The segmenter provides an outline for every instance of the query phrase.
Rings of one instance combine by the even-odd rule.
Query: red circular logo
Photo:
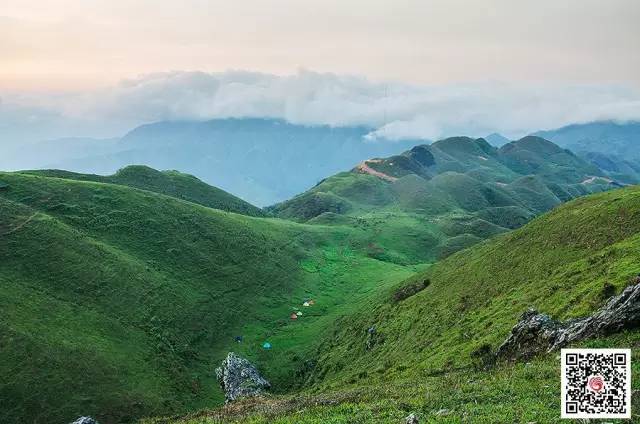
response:
[[[590,378],[588,382],[588,386],[592,391],[597,392],[601,392],[604,388],[604,382],[601,376],[595,376]]]

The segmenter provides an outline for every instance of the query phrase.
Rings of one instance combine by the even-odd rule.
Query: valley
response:
[[[363,166],[326,178],[309,191],[263,210],[187,174],[131,165],[109,176],[54,170],[1,172],[0,276],[3,286],[0,344],[4,359],[0,371],[12,379],[1,384],[0,398],[7,400],[2,420],[65,421],[86,413],[106,423],[129,422],[144,417],[176,415],[202,409],[198,419],[250,419],[256,422],[301,422],[288,416],[297,408],[309,408],[309,422],[322,422],[327,416],[339,423],[352,413],[380,423],[411,408],[430,415],[444,409],[450,414],[487,414],[488,419],[521,419],[513,408],[477,410],[469,405],[452,409],[445,407],[457,397],[452,392],[419,404],[439,376],[466,390],[468,378],[490,381],[507,394],[510,378],[526,380],[529,371],[516,364],[479,374],[472,369],[474,352],[484,346],[497,347],[526,306],[533,305],[561,320],[587,313],[602,302],[602,286],[610,283],[618,293],[636,273],[639,190],[614,181],[596,166],[543,139],[530,136],[495,149],[482,139],[458,137],[418,146],[396,156],[367,160]],[[255,363],[280,397],[207,412],[224,398],[212,371],[231,350]],[[535,362],[541,373],[550,373],[552,357]],[[614,340],[635,340],[635,333],[612,336]],[[391,399],[413,399],[396,407]],[[542,404],[532,410],[551,414]]]
[[[488,369],[479,368],[475,352],[495,351],[526,308],[533,307],[558,319],[582,317],[594,311],[611,296],[640,281],[640,189],[633,187],[580,198],[559,207],[519,229],[453,255],[404,281],[400,287],[428,280],[428,286],[405,299],[394,300],[393,290],[382,291],[369,306],[335,323],[333,332],[316,351],[317,364],[306,376],[307,388],[291,396],[247,400],[218,410],[203,411],[177,419],[142,422],[197,423],[214,423],[217,419],[255,423],[399,422],[411,412],[420,417],[420,422],[560,422],[557,411],[560,407],[560,382],[557,377],[559,354],[554,352],[526,361],[500,363]],[[581,347],[637,347],[640,339],[637,329],[578,342]],[[375,325],[380,342],[367,350],[365,329]],[[637,349],[633,349],[633,373],[639,372]],[[633,396],[633,408],[639,408],[638,398]],[[632,389],[640,387],[634,379]]]

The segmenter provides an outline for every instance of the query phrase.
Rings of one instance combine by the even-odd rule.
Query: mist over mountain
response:
[[[535,132],[535,135],[551,140],[559,145],[573,150],[577,152],[594,152],[620,156],[629,159],[640,159],[640,121],[621,122],[611,121],[600,121],[581,124],[573,124],[553,130]]]
[[[542,128],[555,128],[574,123],[611,119],[640,119],[640,93],[637,88],[612,84],[565,84],[550,82],[527,83],[488,81],[451,84],[423,84],[369,79],[365,76],[317,72],[303,69],[287,75],[235,70],[220,72],[175,71],[146,74],[120,81],[112,86],[75,92],[45,92],[15,93],[0,89],[0,144],[71,137],[87,137],[106,138],[120,136],[130,129],[143,124],[161,121],[202,121],[227,118],[266,118],[281,119],[299,125],[364,126],[371,128],[371,138],[400,139],[435,139],[458,135],[481,136],[497,132],[514,140]]]
[[[636,121],[625,122],[607,121],[601,121],[589,123],[570,125],[553,130],[535,132],[535,134],[552,141],[563,147],[568,148],[587,160],[596,165],[613,177],[617,178],[629,183],[636,183],[640,181],[640,167],[638,163],[640,159],[640,122]]]
[[[50,168],[109,175],[128,165],[139,164],[163,170],[175,169],[192,174],[206,182],[218,186],[260,207],[286,200],[310,188],[326,177],[353,168],[357,163],[371,158],[392,156],[418,145],[431,142],[424,139],[403,139],[395,141],[373,137],[374,128],[366,126],[299,125],[279,119],[259,118],[229,118],[204,121],[163,121],[134,128],[121,138],[104,139],[70,138],[19,145],[13,149],[8,149],[0,159],[0,168],[8,170]],[[633,159],[638,155],[637,145],[640,138],[640,123],[595,122],[588,124],[578,124],[556,130],[536,133],[557,141],[558,145],[569,149],[599,168],[605,175],[625,183],[640,182],[640,168]],[[503,146],[509,143],[509,138],[494,132],[485,138],[493,146]]]
[[[358,162],[372,157],[392,155],[421,142],[417,140],[388,141],[364,139],[371,129],[366,127],[340,127],[296,125],[277,119],[224,119],[199,122],[190,121],[160,122],[137,127],[116,142],[86,141],[89,146],[100,145],[102,150],[96,148],[96,153],[56,160],[49,160],[39,166],[110,175],[128,164],[143,164],[159,169],[177,169],[194,175],[257,205],[262,206],[285,200],[311,187],[322,179],[337,172],[350,169]]]
[[[326,424],[553,423],[640,420],[640,0],[450,1],[289,0],[239,1],[208,0],[0,0],[0,424]]]

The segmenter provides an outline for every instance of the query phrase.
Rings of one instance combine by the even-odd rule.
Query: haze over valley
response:
[[[640,408],[640,87],[640,3],[631,0],[540,2],[431,0],[381,1],[150,1],[4,0],[0,17],[0,423],[77,424],[354,423],[562,422],[562,415],[606,409],[636,422]],[[618,377],[600,361],[571,381],[560,378],[568,359],[563,349],[629,349],[628,361],[607,353]]]

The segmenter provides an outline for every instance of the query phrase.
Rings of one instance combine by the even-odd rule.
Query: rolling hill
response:
[[[181,173],[177,171],[160,171],[141,165],[135,166],[131,165],[119,170],[114,174],[109,176],[103,176],[91,174],[83,174],[59,170],[43,170],[19,171],[23,174],[69,179],[81,181],[90,181],[122,185],[150,191],[181,199],[212,208],[252,216],[266,216],[262,210],[222,190],[205,183],[191,175]]]
[[[144,166],[127,167],[109,177],[53,170],[0,173],[0,284],[0,349],[1,401],[0,421],[66,422],[80,415],[93,415],[103,423],[129,422],[145,416],[170,415],[220,404],[223,398],[212,371],[230,349],[256,362],[279,394],[299,388],[350,397],[341,388],[360,390],[363,381],[373,402],[386,384],[412,378],[410,363],[425,373],[466,366],[468,352],[503,336],[498,333],[469,338],[459,331],[488,326],[483,310],[463,321],[481,296],[508,295],[507,276],[500,277],[497,268],[507,263],[499,251],[486,268],[497,275],[495,282],[470,265],[486,266],[472,256],[490,242],[452,257],[407,280],[437,260],[514,228],[574,197],[615,187],[597,168],[542,138],[528,137],[496,149],[481,139],[458,137],[415,147],[400,155],[363,162],[354,169],[325,179],[313,189],[270,209],[277,219],[222,190],[211,187],[192,176],[173,171],[160,172]],[[560,211],[575,210],[589,222],[563,220],[569,228],[595,232],[600,239],[615,243],[619,234],[604,226],[605,216],[615,216],[621,237],[635,230],[637,190],[627,189],[575,202]],[[403,301],[393,301],[399,288],[430,280],[419,287],[444,299],[442,305],[425,303],[422,292]],[[375,323],[385,337],[384,347],[363,353],[358,347],[366,329]],[[486,310],[501,320],[495,329],[505,329],[520,303],[505,309],[507,300]],[[524,271],[517,284],[530,283],[538,268]],[[521,255],[528,248],[511,243],[503,249]],[[566,248],[568,261],[585,252]],[[561,302],[570,298],[552,293],[544,297]],[[601,199],[611,199],[611,211],[598,205]],[[302,310],[304,299],[315,299],[314,307]],[[426,348],[434,349],[426,360],[419,355]],[[389,399],[402,399],[404,394],[396,391]],[[496,240],[511,240],[515,231]],[[305,312],[297,319],[290,318],[295,311]],[[432,336],[433,346],[420,341]],[[399,413],[387,404],[388,414]],[[466,268],[468,275],[455,274]]]
[[[124,422],[145,415],[170,414],[220,402],[223,397],[211,371],[231,348],[263,364],[273,364],[269,377],[280,386],[300,364],[319,331],[340,312],[354,308],[376,290],[411,274],[416,270],[369,258],[366,231],[357,228],[313,226],[236,214],[122,184],[123,180],[139,182],[148,176],[167,177],[143,168],[129,168],[124,174],[111,177],[121,183],[94,182],[95,176],[66,175],[62,178],[31,174],[0,173],[0,258],[1,308],[0,327],[1,422],[68,422],[83,414],[95,415],[103,423]],[[288,315],[308,297],[314,297],[318,305],[298,322],[290,322]],[[274,345],[274,351],[264,351],[259,347],[267,339]],[[236,334],[245,337],[241,345],[233,341]],[[193,179],[169,173],[170,178]]]
[[[490,370],[478,368],[473,352],[493,350],[505,339],[523,311],[532,306],[561,320],[590,315],[610,297],[637,282],[640,271],[640,188],[636,186],[579,198],[556,208],[519,229],[452,255],[392,288],[385,288],[361,310],[337,320],[317,346],[312,367],[304,376],[304,388],[289,396],[250,400],[230,408],[195,413],[169,423],[208,423],[217,420],[240,420],[253,423],[398,422],[411,412],[416,413],[422,422],[460,422],[470,419],[474,422],[559,422],[560,400],[559,357],[556,353],[546,354],[525,363],[500,363]],[[604,347],[638,347],[640,331],[630,330],[601,338],[579,342],[579,346]],[[638,375],[638,351],[633,349],[633,370]],[[366,329],[373,327],[377,330],[373,339]],[[640,387],[638,378],[633,380],[633,389]],[[633,403],[635,410],[640,406],[634,394]]]
[[[364,161],[350,172],[341,173],[326,179],[310,190],[287,201],[267,208],[279,217],[311,223],[343,223],[350,220],[368,226],[377,239],[394,240],[401,255],[392,257],[379,248],[378,257],[399,263],[431,262],[486,238],[520,226],[535,216],[575,197],[621,186],[605,176],[600,169],[552,143],[538,137],[530,136],[507,144],[498,149],[488,144],[485,140],[462,137],[448,138],[429,145],[416,146],[400,155]]]

